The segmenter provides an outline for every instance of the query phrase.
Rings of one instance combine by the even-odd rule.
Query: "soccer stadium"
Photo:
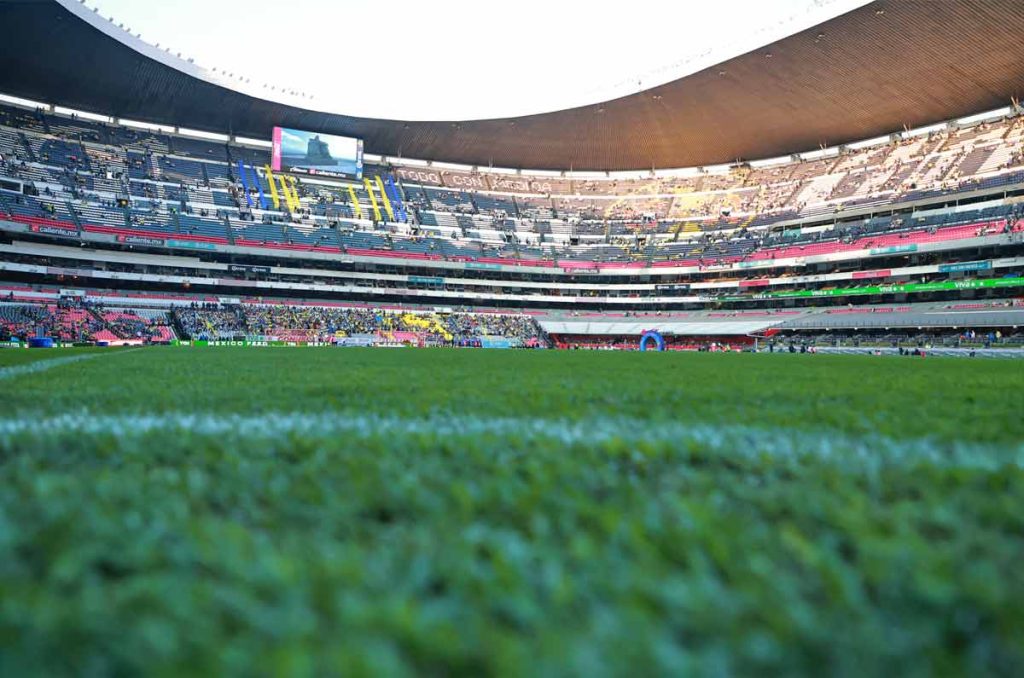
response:
[[[115,0],[0,0],[0,411],[0,674],[17,675],[1021,675],[1024,662],[1024,218],[1024,2],[1004,0],[724,0],[718,14],[693,2],[664,5],[691,38],[661,47],[683,61],[613,86],[615,53],[594,61],[599,91],[533,104],[530,88],[570,89],[587,59],[529,69],[527,50],[544,60],[545,41],[458,19],[468,6],[449,2],[373,5],[374,22],[319,50],[315,26],[274,46],[246,42],[248,31],[275,23],[285,8],[254,2],[207,3],[210,17]],[[146,37],[176,12],[179,39],[223,34],[223,60],[267,50],[244,74]],[[256,76],[271,62],[298,78],[327,72],[332,100]],[[604,44],[597,24],[658,14],[645,5],[593,8],[594,34],[577,36],[580,51]],[[491,50],[508,51],[519,71],[505,77],[462,31],[488,31]],[[588,4],[551,10],[551,31],[586,33]],[[367,4],[300,0],[340,26]],[[440,44],[462,36],[481,71],[462,71]],[[390,72],[374,60],[396,50],[402,71]],[[110,14],[113,5],[152,25],[141,28]],[[346,46],[352,51],[328,68],[318,56]],[[722,44],[695,54],[700,32]],[[440,22],[421,27],[416,5]],[[372,92],[353,71],[371,71]]]

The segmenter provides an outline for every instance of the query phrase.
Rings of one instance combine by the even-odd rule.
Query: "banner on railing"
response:
[[[967,280],[883,285],[852,288],[844,288],[771,292],[758,294],[751,297],[723,297],[724,301],[738,301],[749,299],[796,298],[819,297],[858,296],[900,293],[913,293],[970,289],[1019,287],[1024,286],[1024,278],[997,278],[993,279]]]
[[[980,261],[964,262],[952,264],[945,264],[939,265],[938,269],[940,273],[961,272],[971,271],[990,270],[992,267],[992,261],[987,260],[985,261]]]

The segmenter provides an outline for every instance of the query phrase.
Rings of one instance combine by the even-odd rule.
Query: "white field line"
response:
[[[7,449],[30,449],[33,443],[83,440],[89,437],[112,438],[122,444],[140,443],[154,435],[173,434],[171,440],[215,439],[217,445],[242,449],[257,443],[287,447],[291,441],[321,441],[333,447],[357,444],[361,441],[387,439],[401,446],[429,447],[441,441],[477,441],[495,448],[529,449],[539,443],[589,447],[614,446],[643,457],[646,452],[667,450],[749,461],[824,461],[867,471],[911,464],[933,464],[937,466],[993,470],[1010,466],[1024,469],[1024,442],[1007,445],[936,441],[925,439],[900,440],[878,435],[857,436],[829,431],[806,431],[797,429],[663,422],[655,423],[625,418],[606,418],[575,421],[521,418],[439,415],[421,418],[338,413],[270,413],[258,416],[175,413],[147,415],[102,415],[83,411],[44,418],[26,417],[0,419],[0,447]]]
[[[0,380],[5,380],[27,374],[42,372],[63,365],[95,358],[105,354],[95,353],[89,353],[33,362],[9,367],[0,368]]]

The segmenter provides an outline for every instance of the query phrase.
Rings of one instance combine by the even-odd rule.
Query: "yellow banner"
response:
[[[284,196],[286,206],[289,211],[294,211],[294,206],[292,202],[292,198],[286,181],[284,176],[277,176],[281,186],[281,190]]]
[[[275,209],[280,209],[280,200],[278,192],[275,185],[275,178],[269,165],[264,165],[265,173],[270,189],[273,205]]]
[[[384,207],[390,221],[394,223],[395,219],[393,209],[385,190],[384,185],[379,175],[375,177],[377,186],[379,190]]]
[[[375,217],[375,221],[379,222],[382,221],[382,217],[378,203],[371,184],[368,178],[364,178],[365,187],[369,195],[372,207]]]
[[[352,185],[348,185],[348,190],[352,203],[352,205],[356,218],[362,218],[362,211],[361,206],[354,188]]]
[[[296,177],[288,177],[291,184],[292,195],[294,203],[295,210],[297,211],[301,209],[301,201],[299,193],[297,189],[298,183]]]

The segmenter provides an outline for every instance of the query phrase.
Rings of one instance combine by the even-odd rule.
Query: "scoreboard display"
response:
[[[275,127],[273,132],[272,163],[272,170],[317,176],[325,176],[361,180],[363,175],[363,143],[360,139],[279,127]]]

